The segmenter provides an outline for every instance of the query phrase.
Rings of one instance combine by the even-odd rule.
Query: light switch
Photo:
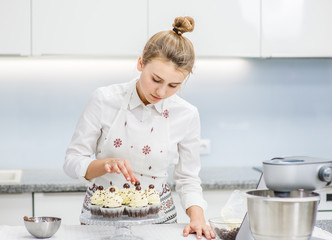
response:
[[[200,154],[202,155],[206,155],[210,154],[211,150],[210,141],[210,139],[201,139],[200,142]]]

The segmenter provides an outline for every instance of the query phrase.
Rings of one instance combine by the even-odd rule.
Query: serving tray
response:
[[[86,212],[81,214],[80,217],[80,222],[87,225],[95,225],[108,226],[125,227],[134,226],[132,225],[148,224],[159,223],[164,221],[166,217],[165,213],[163,211],[159,211],[158,215],[153,215],[149,216],[149,215],[145,218],[133,218],[126,216],[124,216],[120,218],[109,219],[92,216],[90,212]]]

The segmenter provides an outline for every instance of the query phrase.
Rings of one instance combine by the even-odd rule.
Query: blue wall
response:
[[[201,116],[202,130],[202,138],[211,139],[211,154],[202,156],[202,166],[258,166],[263,161],[272,157],[288,155],[307,155],[328,158],[332,158],[332,59],[199,59],[192,75],[178,94],[198,107]],[[0,142],[1,154],[0,169],[11,168],[31,169],[36,168],[61,168],[66,148],[69,142],[82,109],[95,88],[113,83],[128,81],[137,76],[136,59],[50,58],[0,58]]]
[[[211,155],[202,157],[203,165],[212,166],[223,166],[260,165],[262,161],[278,156],[293,155],[307,155],[328,158],[332,158],[332,59],[252,59],[236,65],[225,75],[221,69],[219,74],[208,79],[201,78],[199,86],[192,89],[188,87],[186,98],[196,105],[200,109],[202,125],[202,137],[211,139],[212,151]],[[218,70],[223,68],[221,63],[219,68],[215,66]],[[234,76],[229,72],[237,72]]]

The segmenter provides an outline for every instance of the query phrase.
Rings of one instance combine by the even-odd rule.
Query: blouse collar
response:
[[[137,91],[136,87],[131,96],[131,98],[129,104],[129,106],[130,110],[131,110],[141,105],[144,107],[146,107],[145,105],[140,98],[137,92]],[[160,113],[164,112],[163,111],[163,108],[165,108],[164,104],[165,102],[165,100],[161,100],[155,104],[149,104],[146,106],[154,106],[155,109]]]

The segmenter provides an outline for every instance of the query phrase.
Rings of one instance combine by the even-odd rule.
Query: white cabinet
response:
[[[68,192],[64,193],[35,193],[34,198],[35,216],[49,216],[58,217],[62,218],[62,224],[73,225],[79,225],[80,223],[79,218],[83,204],[85,192]]]
[[[76,55],[135,56],[140,55],[147,40],[153,34],[162,30],[171,30],[174,18],[178,16],[192,16],[196,21],[195,32],[184,34],[193,42],[197,56],[218,57],[332,57],[332,29],[330,22],[332,22],[332,0],[205,0],[171,0],[167,1],[159,0],[125,0],[121,1],[111,0],[0,0],[0,55]]]
[[[0,0],[0,55],[30,55],[30,1],[26,0]]]
[[[193,43],[197,56],[248,57],[260,57],[260,0],[207,0],[203,1],[199,0],[180,0],[182,1],[172,0],[167,1],[159,0],[149,1],[149,36],[162,30],[171,30],[174,18],[178,16],[192,16],[196,21],[194,32],[185,34]]]
[[[124,0],[120,1],[112,0],[32,0],[32,21],[33,37],[32,55],[39,55],[46,54],[89,55],[138,56],[141,52],[147,39],[147,0]]]
[[[204,198],[207,202],[208,206],[205,213],[205,219],[207,222],[209,218],[218,217],[222,216],[221,215],[221,210],[225,205],[234,190],[204,190],[203,193]],[[177,215],[178,223],[189,223],[190,219],[189,218],[186,214],[184,209],[182,208],[179,196],[175,191],[174,192],[173,190],[172,195],[175,205],[177,211]],[[244,191],[245,193],[245,190],[241,190]]]
[[[30,193],[13,193],[9,194],[0,194],[0,225],[12,225],[10,226],[24,225],[23,218],[25,216],[29,216],[29,217],[33,216],[33,209],[32,194]]]
[[[332,1],[328,0],[262,0],[262,57],[332,57],[332,29],[331,25],[332,19]]]

